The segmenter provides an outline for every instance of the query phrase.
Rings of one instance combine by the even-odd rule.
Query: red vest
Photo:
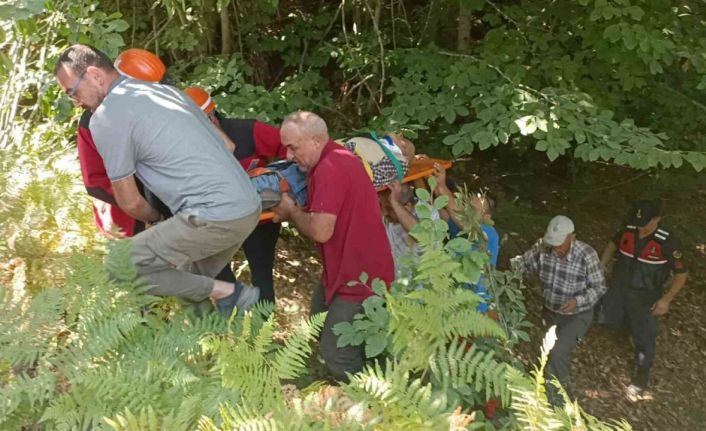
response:
[[[644,239],[644,244],[637,250],[638,232],[635,226],[627,225],[620,235],[618,244],[619,254],[614,269],[613,282],[635,289],[658,290],[662,288],[670,273],[672,266],[669,256],[670,250],[667,243],[670,233],[660,228]]]
[[[659,231],[656,231],[655,234],[651,235],[641,250],[638,251],[637,260],[644,263],[658,265],[662,265],[668,263],[668,259],[663,255],[662,244],[655,235]],[[627,230],[624,231],[620,240],[619,249],[620,253],[630,258],[635,258],[637,230]]]

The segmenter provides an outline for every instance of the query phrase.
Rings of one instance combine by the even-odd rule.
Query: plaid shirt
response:
[[[596,251],[590,246],[583,242],[576,240],[572,243],[569,253],[564,257],[558,257],[551,250],[547,250],[540,239],[533,247],[522,255],[521,264],[522,272],[534,273],[538,275],[543,285],[543,291],[544,305],[552,311],[559,313],[563,305],[573,298],[577,299],[577,306],[570,314],[574,314],[589,310],[594,306],[607,289],[605,280]]]

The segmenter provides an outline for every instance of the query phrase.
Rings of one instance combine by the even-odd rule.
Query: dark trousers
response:
[[[252,283],[260,289],[260,300],[275,303],[275,293],[273,283],[273,269],[275,257],[275,250],[281,227],[281,223],[260,223],[245,241],[242,247],[250,267],[252,278]]]
[[[324,300],[324,288],[320,283],[314,290],[312,295],[311,314],[313,315],[321,312],[328,311],[320,337],[320,353],[330,373],[339,381],[348,381],[347,373],[353,374],[362,370],[364,363],[364,345],[337,347],[338,336],[333,331],[333,327],[340,322],[353,322],[355,314],[363,313],[363,304],[344,301],[336,296],[327,307]]]
[[[549,325],[556,325],[557,340],[553,348],[550,353],[545,372],[547,379],[556,378],[571,398],[573,389],[571,379],[571,353],[587,331],[591,323],[593,316],[593,309],[570,315],[564,315],[552,312],[545,309],[546,314],[549,319]],[[561,399],[555,387],[549,382],[546,383],[548,401],[554,405],[561,405]]]
[[[634,289],[617,286],[612,286],[602,300],[601,310],[599,314],[599,323],[614,328],[622,328],[627,324],[630,328],[635,350],[635,366],[643,368],[650,368],[653,364],[656,351],[656,341],[658,326],[657,318],[651,314],[651,309],[654,304],[661,296],[661,292],[657,290]]]
[[[276,243],[280,232],[281,224],[277,223],[265,223],[257,226],[250,236],[246,239],[242,247],[245,253],[251,271],[252,279],[252,284],[260,289],[260,300],[269,301],[275,304],[275,295],[273,283],[273,268],[274,264]],[[225,281],[233,283],[237,281],[229,263],[216,277],[217,280]]]

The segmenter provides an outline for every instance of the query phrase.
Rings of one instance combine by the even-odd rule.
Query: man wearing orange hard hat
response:
[[[131,217],[118,207],[103,161],[95,146],[89,127],[92,111],[86,108],[79,122],[77,138],[77,146],[83,181],[87,192],[93,199],[93,209],[95,222],[100,231],[108,235],[117,230],[123,235],[130,237],[144,229],[143,223]],[[149,82],[162,82],[166,77],[166,68],[163,62],[154,54],[143,49],[131,48],[121,53],[114,63],[120,73],[131,78]],[[74,97],[76,85],[67,92],[69,96],[76,104]]]
[[[183,90],[207,116],[212,123],[221,131],[228,149],[236,158],[245,170],[249,170],[259,167],[263,167],[274,159],[286,159],[286,150],[281,143],[279,129],[268,124],[252,119],[233,119],[223,117],[216,109],[216,104],[208,92],[199,87],[192,86]],[[242,245],[251,270],[253,284],[260,289],[260,300],[275,303],[275,295],[273,283],[273,270],[275,255],[275,248],[281,227],[281,223],[260,223]]]
[[[93,209],[95,222],[100,231],[110,237],[117,230],[120,235],[130,237],[145,229],[144,223],[131,217],[120,208],[115,200],[110,182],[102,159],[95,146],[89,127],[92,112],[86,108],[80,120],[77,139],[77,145],[84,184],[88,193],[93,199]],[[166,73],[166,66],[156,55],[149,51],[137,48],[130,48],[119,54],[114,63],[117,71],[123,76],[142,81],[173,85],[173,83]],[[172,216],[167,207],[138,181],[138,186],[148,202],[166,217]],[[230,265],[225,266],[216,278],[223,281],[236,282],[235,276]]]
[[[162,61],[153,53],[143,49],[137,48],[131,48],[122,52],[115,60],[114,66],[119,73],[124,76],[149,82],[161,82],[166,75],[166,67]]]
[[[259,289],[214,278],[223,267],[231,261],[234,254],[258,223],[261,210],[260,198],[241,166],[229,157],[222,140],[186,95],[172,87],[124,78],[105,55],[91,46],[74,44],[61,54],[54,69],[54,75],[62,89],[79,105],[89,108],[94,113],[89,126],[98,151],[103,161],[117,203],[132,217],[156,225],[134,236],[130,258],[140,277],[151,287],[148,293],[160,296],[175,296],[193,302],[212,299],[223,316],[230,317],[236,308],[241,312],[253,305],[259,297]],[[137,178],[166,205],[174,216],[166,220],[140,193],[136,183]]]

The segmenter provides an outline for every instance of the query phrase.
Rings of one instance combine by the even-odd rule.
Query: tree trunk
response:
[[[199,53],[203,56],[207,56],[216,53],[216,45],[218,33],[220,17],[216,9],[216,0],[203,0],[201,3],[201,16],[203,17],[202,34],[202,38],[199,49]]]
[[[467,1],[461,0],[459,2],[459,10],[457,22],[457,51],[465,51],[470,48],[472,20],[473,16],[472,11]]]
[[[220,10],[221,34],[221,54],[230,55],[233,51],[234,42],[233,37],[233,32],[230,20],[230,16],[229,11],[230,2],[225,3]]]

